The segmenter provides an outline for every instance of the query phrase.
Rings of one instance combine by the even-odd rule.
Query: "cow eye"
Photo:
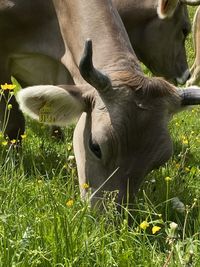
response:
[[[99,144],[95,141],[91,139],[93,138],[90,138],[89,143],[89,147],[93,154],[95,154],[96,157],[100,159],[101,159],[102,155],[101,150]]]

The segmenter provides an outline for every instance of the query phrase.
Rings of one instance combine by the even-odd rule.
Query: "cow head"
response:
[[[160,18],[159,20],[157,16],[152,17],[147,24],[138,25],[138,29],[130,37],[135,53],[136,51],[137,56],[155,75],[164,77],[175,84],[184,84],[190,76],[185,47],[185,40],[191,30],[191,25],[187,9],[187,5],[196,5],[200,4],[200,0],[158,0],[157,13]]]
[[[75,130],[73,144],[78,170],[79,180],[82,196],[86,194],[83,184],[88,183],[92,190],[92,203],[94,204],[98,199],[102,199],[104,191],[118,191],[117,198],[117,202],[120,204],[127,201],[132,202],[135,195],[144,177],[150,170],[163,164],[172,155],[172,144],[168,130],[168,121],[175,112],[181,109],[183,103],[188,104],[194,103],[194,90],[184,91],[184,94],[168,83],[161,79],[155,78],[150,79],[134,72],[123,71],[112,73],[108,76],[95,69],[92,62],[92,44],[90,40],[87,40],[83,56],[79,67],[81,75],[89,84],[77,86],[36,86],[21,90],[18,94],[18,100],[23,111],[34,118],[39,119],[40,113],[46,105],[47,111],[52,120],[50,123],[61,125],[65,125],[75,117],[79,117]],[[199,98],[196,103],[200,103]]]
[[[188,5],[195,6],[200,4],[200,0],[158,0],[157,12],[160,19],[163,19],[172,17],[179,2],[183,3]]]
[[[190,74],[187,61],[185,45],[185,40],[191,30],[191,26],[186,5],[179,3],[177,8],[174,10],[174,14],[170,17],[165,19],[159,19],[156,15],[144,28],[142,24],[137,27],[141,27],[135,35],[138,37],[132,40],[134,51],[136,52],[137,56],[152,72],[158,76],[165,77],[165,79],[169,80],[175,84],[184,84],[188,79]],[[144,34],[140,35],[140,30]]]

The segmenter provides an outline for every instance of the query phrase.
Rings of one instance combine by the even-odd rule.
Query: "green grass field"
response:
[[[130,226],[127,222],[128,211],[124,208],[124,218],[116,212],[115,205],[112,200],[112,196],[105,214],[97,214],[89,209],[87,203],[83,203],[80,198],[75,161],[73,157],[72,142],[73,126],[65,130],[66,139],[65,143],[58,143],[50,137],[48,128],[30,120],[27,124],[26,135],[23,141],[23,151],[16,151],[6,145],[1,135],[0,138],[0,267],[52,266],[81,267],[149,267],[155,267],[200,266],[200,152],[200,107],[195,107],[174,116],[169,126],[174,144],[174,155],[165,165],[149,174],[138,195],[132,216],[133,222]],[[194,57],[190,35],[187,45],[188,54],[191,66]],[[193,16],[194,9],[190,9]]]

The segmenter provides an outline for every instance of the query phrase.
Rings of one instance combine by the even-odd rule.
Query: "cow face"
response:
[[[134,51],[136,52],[137,56],[152,72],[158,76],[164,77],[168,80],[170,80],[176,84],[177,83],[184,84],[189,77],[189,73],[187,61],[186,56],[185,44],[185,40],[187,36],[190,31],[191,27],[186,5],[182,4],[179,4],[172,17],[162,20],[157,18],[157,16],[148,23],[148,25],[138,25],[138,28],[130,38],[133,38],[134,42],[132,40]],[[162,50],[160,49],[162,46]]]
[[[75,129],[73,142],[78,171],[80,187],[83,197],[86,193],[83,184],[88,182],[92,191],[92,201],[93,205],[103,198],[104,191],[117,191],[116,201],[120,204],[128,201],[132,203],[134,197],[145,175],[152,169],[161,165],[171,156],[172,150],[172,146],[167,127],[169,120],[173,113],[180,109],[182,97],[175,88],[163,80],[156,78],[150,79],[133,72],[120,71],[114,73],[110,73],[109,77],[94,68],[92,62],[92,45],[91,41],[87,41],[85,51],[80,66],[80,71],[83,78],[91,85],[73,86],[36,86],[27,88],[18,93],[18,98],[21,109],[29,115],[36,119],[40,119],[41,113],[45,109],[48,115],[46,123],[52,124],[65,125],[75,117],[80,117]],[[194,99],[190,91],[185,91],[184,95],[188,95],[189,100]],[[185,101],[188,105],[190,102]]]
[[[52,124],[64,125],[75,117],[81,116],[75,129],[74,138],[74,150],[78,169],[80,188],[84,197],[85,193],[82,185],[88,182],[92,190],[93,198],[93,204],[100,198],[102,198],[104,191],[118,191],[117,198],[118,203],[126,202],[128,197],[131,202],[135,194],[144,177],[150,170],[163,164],[170,156],[172,152],[172,147],[167,128],[168,120],[176,108],[180,106],[180,98],[169,84],[159,79],[150,79],[138,74],[126,72],[119,72],[113,73],[108,77],[104,75],[94,68],[92,64],[92,43],[88,40],[80,66],[80,71],[82,75],[92,86],[64,86],[60,87],[50,86],[39,86],[31,87],[21,91],[18,96],[21,109],[38,120],[45,107],[51,120],[43,121]]]
[[[98,198],[102,198],[103,191],[111,191],[116,190],[119,192],[118,197],[118,203],[126,202],[128,197],[132,203],[133,198],[145,176],[151,169],[158,167],[171,157],[172,149],[172,144],[167,128],[168,122],[175,109],[175,105],[180,106],[180,102],[179,98],[175,93],[163,96],[161,95],[156,96],[144,95],[144,92],[137,92],[135,86],[112,86],[112,99],[108,100],[98,94],[94,93],[92,97],[92,103],[88,112],[83,113],[80,118],[76,127],[74,135],[74,150],[77,163],[80,182],[80,187],[84,196],[85,192],[82,186],[84,183],[88,183],[92,189],[92,193],[94,193],[93,204]]]

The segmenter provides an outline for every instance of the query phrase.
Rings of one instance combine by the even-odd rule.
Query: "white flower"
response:
[[[69,155],[68,159],[69,161],[73,161],[75,158],[73,155]]]
[[[170,229],[175,230],[177,229],[178,226],[179,225],[174,222],[171,222],[170,225]]]

